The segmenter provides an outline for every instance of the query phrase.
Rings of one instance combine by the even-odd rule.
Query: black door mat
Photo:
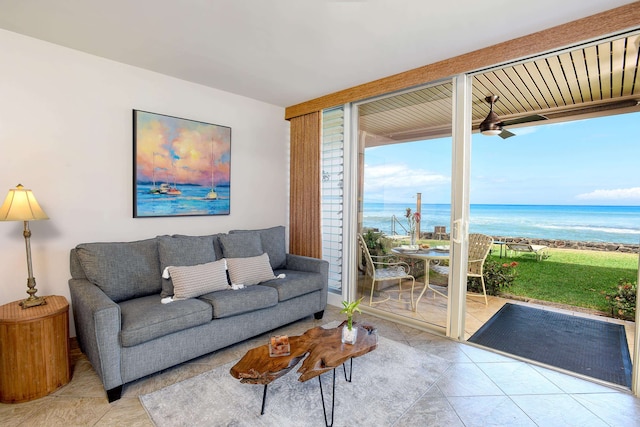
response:
[[[507,303],[468,340],[470,342],[563,369],[627,387],[631,387],[631,362],[625,330],[623,325],[569,315],[515,304]]]

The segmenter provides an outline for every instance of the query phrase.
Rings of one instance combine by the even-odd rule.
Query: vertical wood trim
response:
[[[554,27],[478,50],[350,88],[285,108],[285,120],[291,118],[343,104],[408,88],[484,68],[578,44],[584,41],[635,28],[640,27],[640,2],[636,1],[604,12]]]
[[[321,119],[320,112],[314,112],[290,120],[290,188],[289,253],[317,258],[322,258],[321,231],[320,172],[320,133]]]

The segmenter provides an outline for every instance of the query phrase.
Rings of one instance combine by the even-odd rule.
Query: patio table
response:
[[[429,273],[431,260],[432,261],[448,260],[450,256],[449,246],[444,246],[440,248],[436,247],[427,249],[413,250],[403,250],[399,248],[392,248],[392,252],[397,255],[409,258],[421,260],[425,262],[425,268],[424,279],[425,285],[419,295],[413,307],[413,311],[417,311],[418,304],[420,300],[429,286]]]

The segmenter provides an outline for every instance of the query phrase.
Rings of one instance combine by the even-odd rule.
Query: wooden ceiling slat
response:
[[[612,76],[611,59],[612,51],[611,49],[612,43],[606,42],[597,46],[600,76],[600,83],[602,99],[609,99],[612,97],[611,84]]]
[[[587,79],[584,85],[588,84],[590,95],[590,99],[594,101],[603,99],[600,80],[601,76],[598,58],[598,50],[596,46],[593,46],[583,49],[584,64],[587,72]],[[603,73],[608,74],[606,70]]]
[[[625,57],[622,96],[634,94],[634,84],[637,80],[638,54],[640,40],[640,36],[636,35],[635,37],[631,37],[627,38]]]
[[[530,106],[526,111],[531,111],[542,108],[546,108],[546,103],[543,96],[537,86],[534,82],[524,64],[519,64],[512,67],[511,68],[517,76],[518,80],[517,86],[524,99],[526,99]]]
[[[545,79],[547,72],[551,74],[548,82],[553,82],[553,84],[557,86],[561,98],[555,98],[558,105],[563,106],[569,105],[573,103],[573,98],[569,87],[563,72],[559,57],[551,57],[544,60],[547,64],[547,67],[539,67]]]
[[[485,85],[485,83],[490,83],[486,76],[475,76],[472,81],[472,120],[481,120],[486,117],[490,110],[489,106],[484,99],[488,94],[497,93],[497,89],[492,86],[490,88]]]
[[[519,110],[517,106],[513,104],[514,96],[506,85],[511,83],[502,70],[497,70],[494,72],[489,72],[485,74],[483,84],[490,92],[484,94],[485,96],[492,95],[501,95],[500,99],[494,106],[494,111],[499,115],[509,115],[517,113]],[[479,78],[482,76],[476,76]]]
[[[613,97],[621,96],[623,91],[624,61],[624,55],[627,39],[620,39],[612,42],[612,53],[611,57],[612,67],[611,79],[612,93]]]
[[[589,78],[588,73],[585,62],[584,52],[582,49],[577,51],[572,51],[570,54],[576,75],[576,83],[579,88],[581,96],[581,102],[587,102],[592,100],[591,91],[589,84]]]
[[[532,99],[535,101],[534,108],[549,108],[545,95],[548,91],[547,86],[542,81],[542,88],[534,78],[540,76],[536,69],[533,76],[531,73],[530,68],[526,67],[526,64],[518,64],[513,67],[520,77],[524,86],[531,94]]]
[[[569,92],[571,96],[570,99],[571,99],[570,104],[574,104],[582,102],[582,97],[576,74],[573,63],[573,59],[569,53],[558,55],[559,62],[561,67],[562,74],[556,79],[564,78],[568,87]],[[564,99],[567,99],[566,94]]]
[[[544,66],[547,73],[547,78],[552,79],[552,75],[545,60],[535,61],[536,62],[525,63],[524,66],[544,101],[545,108],[550,108],[558,106],[556,98],[562,98],[559,90],[557,84],[554,82],[547,80],[540,69],[540,65]]]
[[[635,71],[636,75],[634,85],[633,94],[636,95],[640,95],[640,70],[638,66],[640,62],[640,51],[637,56],[636,63],[636,69]]]

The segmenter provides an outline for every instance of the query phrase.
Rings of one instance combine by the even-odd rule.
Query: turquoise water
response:
[[[230,203],[230,186],[216,186],[215,190],[218,196],[218,200],[206,200],[205,197],[211,188],[207,187],[190,185],[184,185],[178,184],[177,187],[183,194],[174,196],[163,194],[150,194],[151,185],[137,183],[136,190],[137,214],[140,217],[167,216],[214,215],[228,215]]]
[[[470,206],[470,220],[469,231],[496,236],[527,237],[532,238],[636,244],[640,243],[640,206],[581,206],[559,205],[495,205],[479,204]],[[407,228],[405,215],[407,206],[415,210],[415,204],[381,203],[364,203],[363,222],[365,227],[377,228],[390,235],[392,231],[392,215],[396,216],[400,224]],[[450,214],[450,206],[446,204],[422,204],[422,214],[421,231],[433,231],[434,225],[446,225],[449,232]],[[401,235],[406,233],[401,226],[396,223],[396,232]]]

